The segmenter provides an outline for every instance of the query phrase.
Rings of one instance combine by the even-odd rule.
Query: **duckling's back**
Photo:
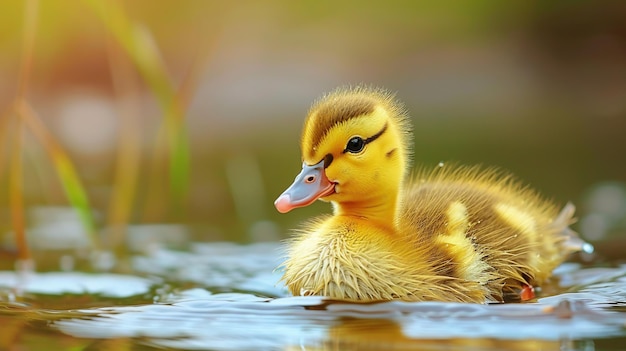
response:
[[[571,253],[580,250],[585,243],[568,227],[573,221],[574,205],[568,204],[561,211],[552,203],[541,198],[533,191],[522,186],[508,175],[494,170],[485,170],[475,167],[455,167],[445,165],[432,170],[419,172],[403,194],[401,223],[400,228],[407,228],[403,234],[418,247],[430,247],[433,257],[432,262],[438,274],[478,282],[483,288],[487,300],[519,300],[524,291],[540,284],[547,279],[553,269]]]

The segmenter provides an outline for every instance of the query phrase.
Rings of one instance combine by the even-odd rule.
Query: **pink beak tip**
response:
[[[294,208],[292,204],[291,203],[291,199],[289,195],[287,194],[283,194],[278,197],[274,203],[275,206],[277,210],[281,213],[286,213],[290,211],[290,210]]]

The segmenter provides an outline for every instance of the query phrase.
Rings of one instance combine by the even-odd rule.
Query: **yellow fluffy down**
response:
[[[411,137],[409,119],[403,106],[389,92],[379,89],[360,86],[339,89],[323,97],[313,105],[305,122],[302,138],[302,159],[310,165],[329,159],[323,173],[334,185],[334,191],[320,198],[333,204],[333,215],[321,217],[304,224],[286,244],[286,260],[283,267],[283,281],[294,295],[320,295],[335,299],[369,301],[398,299],[410,301],[438,300],[443,301],[476,302],[519,300],[521,289],[541,284],[558,264],[584,244],[568,226],[572,222],[573,206],[568,204],[559,215],[559,208],[505,173],[492,169],[446,165],[420,169],[412,176],[407,176],[411,155]],[[348,143],[355,136],[364,141],[361,150],[349,150]]]

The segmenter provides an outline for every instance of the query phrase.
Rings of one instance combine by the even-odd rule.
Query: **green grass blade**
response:
[[[18,116],[25,122],[25,125],[41,143],[49,154],[70,203],[77,212],[83,226],[88,234],[94,248],[99,250],[100,244],[97,235],[97,230],[89,202],[87,194],[73,165],[67,154],[53,136],[40,121],[35,112],[24,100],[17,107]]]

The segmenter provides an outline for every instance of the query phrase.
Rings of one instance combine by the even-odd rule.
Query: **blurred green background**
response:
[[[452,161],[501,166],[561,204],[572,200],[584,214],[584,195],[600,182],[626,182],[626,2],[610,1],[473,1],[469,2],[390,1],[109,1],[40,1],[31,70],[25,98],[69,155],[86,190],[105,242],[113,194],[120,185],[115,174],[130,166],[136,173],[131,196],[126,197],[127,212],[116,225],[165,223],[185,225],[194,240],[258,241],[284,238],[301,220],[330,209],[322,203],[281,216],[273,209],[273,200],[289,185],[300,168],[299,139],[303,119],[312,100],[339,85],[365,83],[393,90],[410,110],[415,130],[415,164],[431,165]],[[182,98],[183,135],[188,144],[189,166],[180,179],[171,180],[171,144],[161,141],[171,126],[163,121],[167,114],[149,76],[140,72],[151,63],[133,61],[123,33],[115,35],[115,16],[106,17],[110,9],[119,10],[141,35],[141,43],[157,52],[165,76]],[[24,197],[29,227],[36,218],[32,210],[45,206],[68,206],[68,200],[45,148],[26,130],[23,146]],[[23,57],[24,1],[6,1],[0,12],[0,105],[9,110],[15,98]],[[0,183],[1,231],[11,232],[8,176],[11,143],[4,142]],[[4,135],[14,134],[9,123]],[[137,154],[124,164],[121,158]],[[147,51],[139,45],[136,56]]]

